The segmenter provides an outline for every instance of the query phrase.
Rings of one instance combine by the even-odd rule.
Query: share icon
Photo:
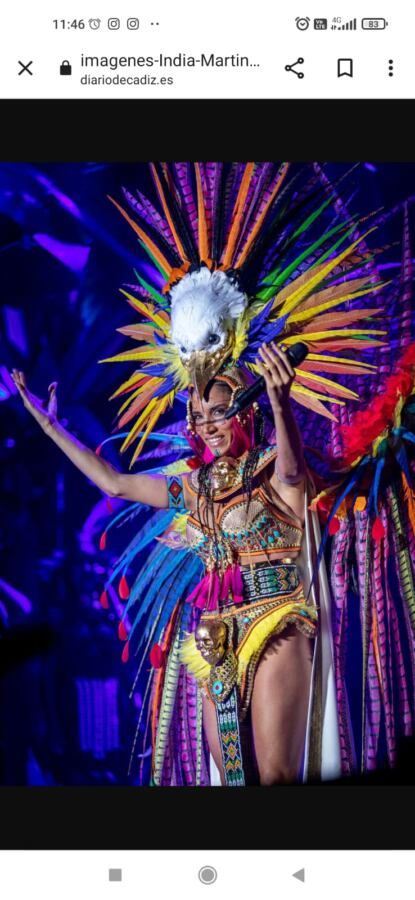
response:
[[[297,77],[301,79],[304,78],[304,73],[301,71],[297,71],[295,67],[298,65],[303,65],[304,63],[304,59],[300,57],[301,58],[298,58],[296,62],[292,64],[287,64],[285,67],[285,71],[289,72],[293,72]]]

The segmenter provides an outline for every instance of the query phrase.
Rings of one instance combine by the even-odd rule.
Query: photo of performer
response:
[[[109,498],[130,503],[116,521],[138,507],[148,510],[144,521],[107,576],[100,604],[109,610],[115,589],[123,607],[118,630],[125,665],[137,657],[142,700],[130,765],[139,769],[140,782],[158,786],[266,786],[332,779],[395,763],[399,738],[414,734],[415,696],[412,681],[415,647],[413,432],[411,415],[415,394],[415,347],[412,342],[409,205],[402,204],[404,272],[389,278],[382,271],[396,265],[377,241],[389,214],[351,214],[338,186],[319,164],[292,167],[287,163],[150,163],[153,196],[124,189],[124,204],[109,198],[134,231],[148,262],[136,272],[137,283],[122,291],[139,320],[117,330],[137,344],[100,362],[128,365],[127,377],[111,396],[123,400],[117,415],[123,453],[135,445],[129,468],[137,463],[151,439],[176,448],[168,464],[159,464],[160,452],[146,455],[152,465],[136,474],[124,473],[105,459],[105,442],[91,450],[60,422],[56,382],[50,383],[46,400],[33,393],[28,372],[13,366],[10,376],[23,404],[47,436],[84,475]],[[157,423],[171,409],[176,418],[163,430]],[[108,523],[99,543],[104,552],[112,523]],[[151,745],[151,774],[143,774]],[[353,696],[358,670],[360,681],[358,701]]]

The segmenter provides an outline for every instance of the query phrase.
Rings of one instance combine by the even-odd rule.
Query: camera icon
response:
[[[132,30],[138,30],[139,26],[139,19],[137,18],[128,18],[127,21],[127,29]]]
[[[109,30],[118,30],[120,27],[120,19],[116,18],[109,18],[107,24]]]

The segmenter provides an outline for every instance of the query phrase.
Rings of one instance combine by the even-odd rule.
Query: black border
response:
[[[344,784],[336,785],[247,788],[241,791],[223,788],[45,787],[0,787],[0,847],[7,849],[357,849],[413,849],[412,831],[406,827],[403,810],[415,807],[415,785]],[[415,100],[308,100],[0,100],[1,132],[0,157],[3,161],[26,162],[103,160],[121,162],[136,162],[151,159],[207,159],[372,160],[383,162],[415,162],[415,137],[407,124],[414,120]]]
[[[415,162],[415,136],[410,124],[414,120],[415,100],[173,100],[109,100],[0,100],[1,145],[0,159],[14,161],[82,161],[94,159],[122,162],[134,162],[151,159],[288,159],[292,161],[315,159],[335,161],[373,159],[380,161]]]
[[[406,786],[396,787],[326,785],[234,789],[230,788],[141,788],[119,787],[0,788],[1,821],[0,826],[0,847],[4,849],[143,850],[167,849],[286,850],[409,850],[414,849],[413,830],[406,825],[405,809],[412,809],[415,801],[415,788]]]

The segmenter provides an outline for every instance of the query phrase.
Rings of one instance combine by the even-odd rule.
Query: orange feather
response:
[[[226,268],[231,266],[232,262],[232,258],[235,248],[241,225],[241,219],[250,183],[255,167],[255,163],[251,162],[246,164],[245,170],[241,182],[232,215],[232,223],[229,235],[224,249],[223,258],[221,262],[221,268]]]
[[[137,223],[133,220],[117,201],[112,198],[111,196],[107,195],[108,199],[112,202],[137,234],[148,249],[159,263],[162,269],[165,271],[166,277],[169,277],[172,269],[172,267],[156,245]]]
[[[244,262],[260,229],[269,209],[281,187],[289,168],[290,163],[285,163],[281,169],[281,173],[273,190],[248,239],[241,253],[235,263],[235,268],[241,267]]]
[[[155,180],[160,199],[173,237],[182,260],[187,260],[187,256],[179,236],[174,225],[172,218],[164,192],[156,169],[153,163],[150,163],[150,166],[154,180]]]
[[[199,163],[195,162],[195,169],[197,192],[198,216],[198,234],[199,252],[200,260],[205,261],[209,257],[208,234],[204,201],[202,187]]]

